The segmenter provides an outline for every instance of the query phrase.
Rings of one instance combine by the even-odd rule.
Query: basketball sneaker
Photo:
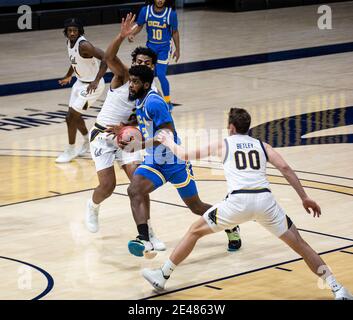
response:
[[[77,155],[80,157],[84,156],[88,151],[89,153],[90,148],[89,141],[87,141],[83,143],[78,152]]]
[[[85,219],[85,223],[87,228],[90,232],[94,233],[98,232],[99,228],[98,216],[99,212],[99,206],[95,208],[93,205],[92,201],[90,198],[87,202]]]
[[[240,229],[238,225],[231,230],[226,230],[226,233],[228,237],[228,251],[232,252],[235,251],[239,250],[242,244],[241,242],[240,233]]]
[[[146,259],[150,259],[154,258],[157,254],[157,253],[154,249],[153,244],[149,241],[142,240],[137,237],[135,240],[132,240],[128,242],[128,249],[131,254],[140,257],[144,256]]]
[[[57,157],[55,161],[57,163],[67,163],[73,160],[77,155],[77,154],[74,147],[70,146],[66,148],[64,152]]]
[[[166,249],[166,245],[160,240],[156,237],[152,229],[153,228],[149,228],[149,234],[150,242],[151,242],[153,246],[156,251],[165,251]]]
[[[347,289],[342,286],[340,289],[334,292],[333,293],[335,297],[335,300],[353,300],[353,296]]]
[[[157,290],[164,290],[165,288],[166,281],[169,279],[169,275],[168,277],[164,276],[164,275],[161,269],[148,269],[146,268],[142,270],[142,274],[145,279]]]

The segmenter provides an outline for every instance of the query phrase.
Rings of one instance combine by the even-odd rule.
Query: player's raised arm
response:
[[[313,211],[313,215],[319,217],[321,214],[321,210],[319,205],[307,195],[297,176],[293,170],[277,151],[276,151],[268,144],[264,143],[269,162],[276,167],[295,190],[301,199],[304,208],[310,215],[310,209],[314,210]]]
[[[119,33],[112,41],[109,45],[105,52],[105,59],[111,71],[116,75],[123,74],[127,79],[128,75],[128,67],[124,64],[122,62],[117,56],[118,51],[122,43],[128,35],[130,35],[133,30],[133,28],[135,17],[131,12],[125,17],[127,18],[122,18],[121,29]]]

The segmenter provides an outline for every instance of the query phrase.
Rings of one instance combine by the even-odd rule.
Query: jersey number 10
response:
[[[260,157],[258,151],[254,150],[249,151],[251,152],[246,153],[242,151],[237,151],[234,153],[236,168],[239,170],[243,170],[250,166],[251,169],[258,170],[260,169]]]
[[[157,40],[161,40],[162,38],[162,30],[160,29],[152,29],[153,35],[153,39]]]

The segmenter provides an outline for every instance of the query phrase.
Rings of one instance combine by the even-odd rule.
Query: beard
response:
[[[143,88],[139,88],[141,89],[135,93],[133,93],[129,91],[129,94],[128,98],[130,101],[134,101],[134,100],[142,98],[146,92]]]

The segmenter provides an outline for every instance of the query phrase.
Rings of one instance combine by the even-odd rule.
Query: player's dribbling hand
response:
[[[107,128],[103,131],[108,133],[107,137],[108,136],[114,136],[112,137],[114,140],[117,135],[118,137],[119,132],[123,127],[127,125],[127,124],[121,122],[117,125],[107,125]]]
[[[153,139],[168,147],[169,148],[171,148],[172,147],[174,143],[173,134],[170,130],[162,130],[156,135],[157,136]]]
[[[66,77],[58,81],[58,83],[62,86],[66,85],[70,83],[72,78],[71,76],[67,77]]]
[[[320,217],[321,213],[321,209],[319,205],[313,200],[309,198],[307,198],[302,201],[303,206],[305,209],[309,214],[313,213],[313,216],[316,217]],[[311,208],[312,212],[310,210]]]

